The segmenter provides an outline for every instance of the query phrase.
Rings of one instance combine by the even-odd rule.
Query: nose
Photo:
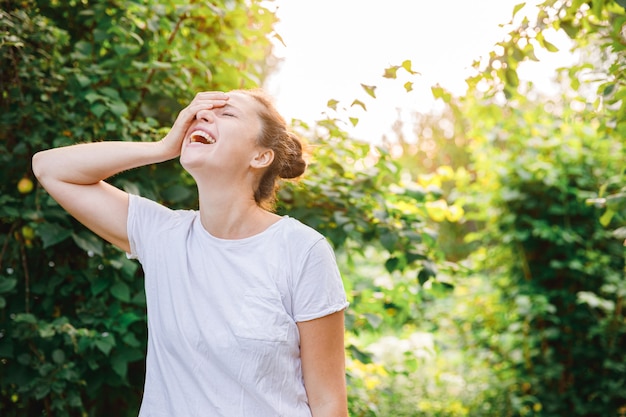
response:
[[[214,121],[214,115],[213,111],[206,109],[202,109],[204,110],[200,110],[196,115],[196,120],[201,120],[206,122],[211,123]]]

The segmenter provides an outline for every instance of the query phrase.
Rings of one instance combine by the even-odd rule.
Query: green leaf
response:
[[[119,92],[115,89],[111,87],[103,87],[98,90],[103,94],[103,95],[117,101],[120,100]]]
[[[439,296],[448,296],[454,289],[454,285],[453,285],[449,283],[436,280],[433,280],[431,288],[434,293]]]
[[[55,363],[60,364],[64,363],[66,357],[64,351],[60,349],[55,349],[52,353],[51,355],[52,359]]]
[[[563,19],[558,22],[560,28],[564,30],[569,37],[573,39],[576,37],[580,30],[579,26],[573,23],[574,22],[570,19]]]
[[[514,8],[512,15],[513,19],[516,15],[526,4],[525,2],[524,2],[523,3],[517,4]]]
[[[439,85],[436,85],[430,88],[435,99],[441,99],[445,102],[449,102],[451,99],[451,94],[444,89],[444,88]]]
[[[136,314],[132,312],[127,312],[119,316],[118,321],[119,325],[124,329],[125,329],[133,323],[137,322],[137,321],[141,320],[141,317],[140,317]]]
[[[608,84],[601,86],[602,90],[601,94],[606,97],[611,95],[615,89],[616,85],[613,83],[608,83]]]
[[[67,239],[72,235],[72,231],[61,226],[55,223],[42,223],[37,226],[35,230],[36,234],[42,239],[44,249],[48,248],[57,244]]]
[[[555,45],[549,42],[544,40],[543,45],[549,52],[558,52],[559,50]]]
[[[103,276],[97,276],[91,283],[91,291],[92,295],[96,296],[109,287],[110,283],[110,278]]]
[[[387,231],[385,231],[380,237],[380,241],[383,246],[387,251],[391,253],[395,250],[395,246],[398,240],[398,236],[394,233]]]
[[[96,254],[102,256],[103,254],[103,244],[102,240],[92,233],[87,231],[82,231],[77,234],[73,233],[71,236],[75,243],[82,249],[89,254]]]
[[[600,218],[599,220],[602,225],[602,226],[607,227],[610,223],[615,213],[612,209],[607,209]]]
[[[359,349],[359,348],[352,344],[350,344],[347,349],[350,353],[350,356],[360,361],[361,363],[366,364],[372,363],[372,358],[371,354],[368,353]]]
[[[274,33],[273,36],[276,39],[284,46],[286,47],[286,45],[283,39],[278,33]]]
[[[128,366],[127,365],[127,361],[125,358],[118,354],[114,354],[111,358],[111,366],[114,372],[120,376],[122,378],[126,378]]]
[[[33,314],[27,313],[20,313],[15,316],[15,322],[20,323],[37,324],[37,322],[36,318]]]
[[[103,97],[94,91],[91,91],[84,96],[84,97],[90,104],[95,102],[96,101],[105,99]]]
[[[412,91],[413,89],[413,83],[411,82],[406,82],[404,85],[405,90],[408,92]]]
[[[376,98],[375,94],[376,86],[372,86],[360,83],[361,87],[365,90],[367,94],[374,98]]]
[[[382,324],[383,320],[381,316],[377,314],[370,313],[366,313],[362,315],[368,322],[371,326],[371,327],[375,329],[379,327]]]
[[[131,295],[130,289],[126,283],[122,282],[118,282],[113,285],[110,289],[111,294],[116,298],[121,301],[126,302],[130,302],[130,293]]]
[[[34,396],[34,398],[38,400],[42,400],[45,397],[50,393],[50,386],[46,384],[40,384],[35,387],[35,388],[33,392]],[[41,370],[43,368],[40,368],[40,372]]]
[[[91,84],[91,82],[90,78],[83,74],[77,73],[75,75],[77,81],[81,87],[85,87]]]
[[[384,71],[383,77],[385,78],[394,79],[397,77],[397,70],[401,67],[397,66],[393,66],[386,68]]]
[[[17,282],[17,280],[12,278],[5,278],[0,276],[0,293],[5,293],[11,291],[16,286]]]
[[[398,264],[399,266],[400,260],[396,257],[391,257],[385,262],[385,266],[386,270],[390,273],[398,269]]]
[[[141,343],[137,338],[135,334],[131,332],[128,332],[123,335],[122,340],[123,342],[129,346],[133,347],[137,347],[141,346]]]
[[[120,116],[120,117],[128,113],[128,109],[126,105],[122,102],[120,101],[115,101],[109,104],[109,108],[116,116]]]
[[[518,76],[517,71],[514,70],[510,68],[506,68],[505,75],[507,83],[512,87],[518,87],[519,83],[519,79]]]
[[[116,269],[121,271],[123,276],[129,279],[133,277],[138,268],[138,263],[129,259],[124,255],[116,259],[111,259],[110,261],[112,266]]]
[[[602,11],[605,4],[605,0],[592,0],[592,11],[595,16],[599,19],[603,18],[602,17]]]
[[[336,111],[337,109],[337,104],[340,102],[334,99],[329,99],[327,103],[327,107],[328,107]]]
[[[424,261],[422,269],[418,272],[418,280],[421,285],[423,285],[430,279],[436,277],[437,269],[435,264],[430,261]]]
[[[402,66],[405,70],[411,74],[416,75],[414,74],[419,74],[419,72],[413,70],[412,68],[412,64],[411,60],[405,60],[404,62],[403,60]]]
[[[352,125],[355,126],[358,124],[359,120],[358,118],[353,117],[349,117],[349,119]]]
[[[94,344],[101,352],[108,356],[110,352],[115,345],[115,339],[111,334],[107,333],[103,333],[100,338],[95,340]]]
[[[101,103],[96,103],[91,106],[91,111],[97,118],[101,118],[103,114],[107,111],[108,107],[105,105]]]
[[[352,107],[356,105],[361,106],[363,110],[367,111],[366,105],[361,101],[357,99],[356,99],[352,102],[351,107]]]
[[[89,42],[82,40],[77,42],[74,46],[75,50],[79,53],[85,56],[88,56],[92,54],[92,44]]]
[[[406,261],[409,265],[418,260],[425,260],[427,259],[425,255],[420,253],[414,252],[406,252],[405,255]]]

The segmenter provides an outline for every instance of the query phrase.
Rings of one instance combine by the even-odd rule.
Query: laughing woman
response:
[[[94,232],[140,261],[145,273],[149,333],[144,394],[139,417],[198,417],[202,416],[253,417],[347,417],[344,354],[344,310],[348,305],[332,249],[322,235],[292,218],[272,213],[277,180],[301,176],[306,168],[300,143],[261,91],[239,90],[228,93],[200,92],[178,116],[170,132],[159,142],[98,142],[53,149],[35,154],[32,167],[41,184],[69,213]],[[162,162],[177,157],[196,182],[199,195],[199,210],[172,210],[153,201],[123,191],[103,181],[117,173],[140,166]]]

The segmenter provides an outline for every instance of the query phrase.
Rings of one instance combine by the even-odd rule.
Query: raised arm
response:
[[[214,92],[198,93],[190,104],[180,112],[172,128],[165,138],[158,142],[99,142],[75,145],[43,151],[34,155],[32,163],[34,173],[42,185],[59,204],[84,225],[106,240],[125,251],[130,251],[126,225],[128,214],[128,195],[123,191],[108,184],[104,180],[122,171],[175,158],[180,154],[181,144],[187,130],[196,115],[200,110],[223,106],[228,98],[225,94]]]
[[[125,251],[130,251],[127,235],[126,221],[128,214],[128,196],[125,192],[106,183],[103,180],[122,171],[151,163],[160,162],[173,157],[164,152],[161,142],[148,143],[136,142],[98,142],[53,149],[37,153],[33,158],[33,171],[42,185],[58,203],[80,222],[100,236]]]

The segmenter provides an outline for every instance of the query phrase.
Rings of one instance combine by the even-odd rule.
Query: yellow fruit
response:
[[[22,235],[24,238],[24,239],[28,241],[34,239],[35,237],[35,233],[33,229],[29,226],[23,226],[21,230]]]
[[[17,187],[18,191],[22,194],[27,194],[31,192],[34,186],[33,182],[28,178],[24,177],[18,182]]]

